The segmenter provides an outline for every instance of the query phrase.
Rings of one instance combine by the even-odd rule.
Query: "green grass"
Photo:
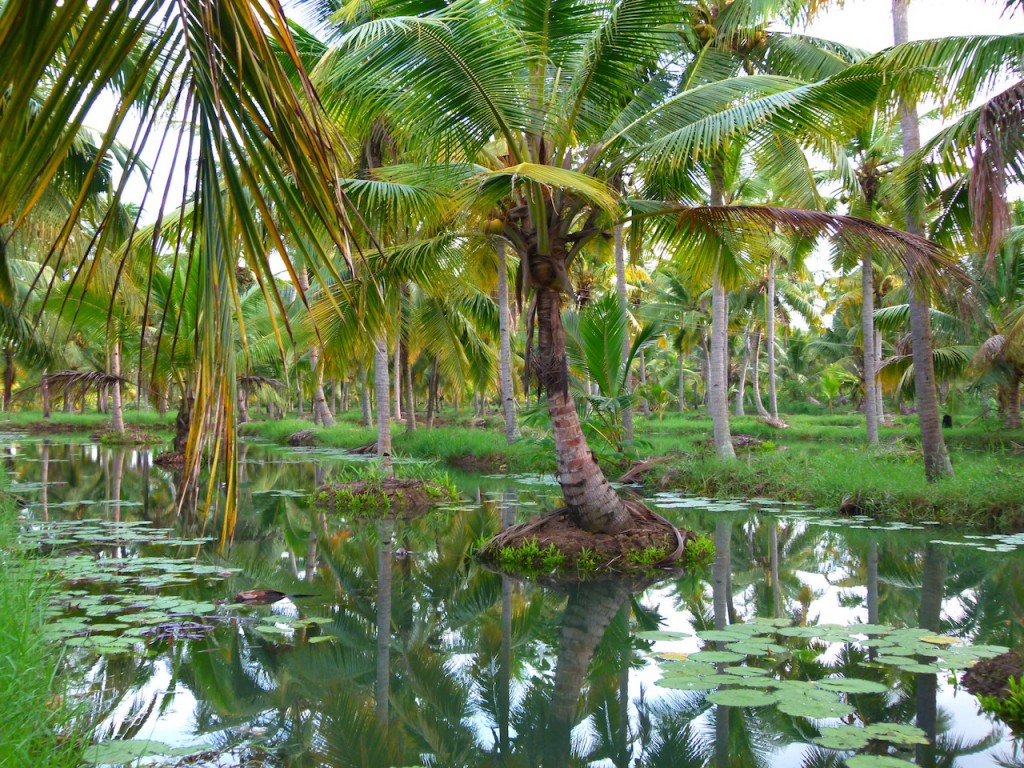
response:
[[[1024,486],[1024,459],[1013,447],[1024,444],[1024,433],[981,424],[945,432],[955,471],[954,478],[933,483],[925,482],[915,417],[902,419],[903,425],[883,429],[879,448],[867,448],[862,417],[858,414],[786,417],[791,429],[777,430],[751,417],[732,419],[732,435],[749,435],[772,444],[737,450],[738,462],[717,460],[710,447],[710,420],[681,416],[666,417],[665,421],[642,421],[637,435],[647,443],[646,454],[679,456],[658,469],[658,476],[651,480],[660,486],[713,496],[759,496],[802,501],[832,510],[857,511],[879,517],[922,520],[1013,530],[1024,528],[1024,500],[1019,489]]]
[[[110,415],[100,414],[93,411],[85,414],[69,413],[53,410],[50,419],[44,419],[41,410],[24,410],[0,414],[0,428],[23,428],[29,425],[48,421],[56,425],[72,425],[83,431],[94,431],[110,426],[111,419]],[[155,410],[137,410],[127,406],[124,410],[125,425],[151,429],[173,429],[175,414],[174,410],[162,416]]]
[[[0,647],[0,721],[0,765],[10,768],[45,766],[57,768],[79,766],[83,741],[75,731],[75,710],[66,701],[54,676],[58,656],[54,648],[43,639],[45,612],[53,586],[34,565],[32,561],[13,548],[15,533],[14,513],[8,500],[4,497],[0,502]]]

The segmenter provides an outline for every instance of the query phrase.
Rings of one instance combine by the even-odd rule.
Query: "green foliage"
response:
[[[582,547],[576,558],[575,565],[578,572],[582,575],[589,574],[593,572],[597,569],[598,565],[596,554],[593,550],[587,547]]]
[[[1008,693],[1005,697],[995,696],[978,696],[979,700],[983,709],[1006,724],[1018,738],[1024,737],[1024,680],[1011,677],[1007,684]]]
[[[696,538],[687,541],[684,550],[684,561],[687,566],[702,566],[707,564],[714,560],[716,552],[713,538],[705,534],[696,534]]]
[[[663,561],[667,557],[668,553],[664,547],[656,546],[651,546],[641,550],[631,551],[626,554],[626,559],[629,564],[635,567],[643,569],[648,568],[653,568]]]
[[[80,763],[82,713],[66,696],[53,675],[59,659],[43,630],[52,586],[48,575],[15,549],[14,515],[10,504],[5,497],[0,504],[0,642],[0,689],[5,693],[0,699],[0,720],[4,723],[0,746],[0,764],[14,768],[27,768],[44,765],[56,768],[72,768]]]
[[[526,574],[549,573],[560,570],[566,563],[566,555],[555,547],[553,543],[542,549],[535,537],[523,542],[519,547],[507,546],[500,548],[496,554],[497,563],[504,569],[515,572]]]

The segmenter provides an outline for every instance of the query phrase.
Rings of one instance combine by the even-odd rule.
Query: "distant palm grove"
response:
[[[677,413],[708,416],[706,453],[725,463],[738,456],[729,421],[752,414],[781,436],[797,414],[856,414],[858,448],[876,445],[895,417],[914,429],[914,472],[938,481],[957,472],[941,424],[987,423],[991,431],[1020,430],[1024,348],[1024,207],[1013,197],[1024,170],[1024,33],[908,42],[906,0],[893,0],[893,46],[871,53],[796,32],[833,4],[808,0],[295,0],[285,9],[273,0],[0,0],[0,316],[4,409],[109,413],[114,433],[136,409],[178,414],[175,449],[193,475],[210,466],[233,502],[237,487],[235,438],[244,422],[298,417],[329,428],[343,415],[376,428],[375,453],[389,459],[394,435],[458,417],[516,440],[543,439],[574,523],[592,533],[621,531],[630,515],[604,474],[598,458],[641,456],[641,427]]]

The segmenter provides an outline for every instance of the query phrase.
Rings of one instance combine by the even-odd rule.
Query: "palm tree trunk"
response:
[[[729,459],[736,458],[732,443],[729,423],[726,357],[728,314],[728,297],[716,269],[713,279],[712,292],[712,324],[711,357],[709,369],[709,408],[712,416],[714,445],[718,458]]]
[[[360,379],[360,402],[361,414],[360,425],[366,427],[370,426],[372,419],[369,399],[368,380],[368,373],[365,365],[360,367],[359,373]]]
[[[778,419],[777,389],[775,351],[775,313],[776,295],[775,272],[775,262],[773,257],[769,260],[768,271],[768,281],[766,303],[766,313],[768,360],[769,408],[771,418]]]
[[[678,409],[679,413],[685,413],[685,357],[680,351],[678,362]]]
[[[4,353],[5,359],[3,405],[4,413],[9,411],[12,395],[13,385],[15,377],[14,358],[14,354],[10,347],[5,347]]]
[[[505,421],[505,431],[506,441],[510,444],[520,438],[520,432],[518,426],[515,405],[514,385],[512,375],[510,316],[506,243],[499,239],[496,243],[496,250],[498,258],[498,282],[497,289],[499,320],[499,375],[500,393]]]
[[[395,344],[393,369],[394,373],[393,410],[393,415],[396,420],[402,420],[402,409],[401,402],[402,392],[401,369],[401,330],[400,327],[396,333],[397,339]]]
[[[1022,425],[1021,408],[1021,381],[1022,377],[1020,372],[1014,371],[1010,383],[1006,389],[1006,399],[1005,426],[1009,429],[1021,429]]]
[[[438,407],[438,388],[439,382],[438,365],[436,357],[432,361],[429,377],[428,388],[427,421],[428,429],[433,429],[435,413]]]
[[[942,435],[935,379],[928,297],[926,291],[911,279],[909,297],[914,375],[926,479],[932,481],[953,475],[953,469]],[[920,146],[920,134],[915,105],[900,102],[900,119],[904,159],[915,152]],[[892,6],[895,44],[900,45],[908,40],[907,0],[893,0]],[[922,234],[919,193],[917,191],[907,205],[906,230],[913,234]]]
[[[744,356],[739,379],[735,404],[735,416],[740,417],[745,416],[744,407],[745,386],[748,369],[750,361],[751,351],[750,322],[748,321],[745,327],[744,334]]]
[[[112,384],[112,430],[123,434],[125,430],[123,415],[122,395],[120,378],[121,374],[121,348],[119,340],[115,340],[113,346],[111,354],[111,372],[113,376],[118,377]]]
[[[416,415],[415,410],[416,406],[409,347],[407,340],[402,343],[401,360],[401,373],[404,380],[403,394],[405,399],[406,431],[411,432],[416,431]]]
[[[582,432],[573,400],[568,390],[565,350],[565,336],[561,316],[561,296],[558,289],[537,287],[538,356],[538,375],[547,394],[548,410],[551,418],[555,444],[559,480],[570,517],[577,526],[590,532],[617,533],[631,525],[631,516],[623,503],[605,478]]]
[[[616,273],[616,286],[619,299],[624,313],[629,314],[625,269],[622,224],[617,224],[614,228],[614,254]],[[634,434],[633,411],[631,407],[626,407],[622,411],[623,439],[625,443],[630,444],[634,443]],[[625,380],[626,393],[631,393],[633,386],[632,375],[627,370]],[[622,350],[622,365],[625,366],[629,355],[628,331],[627,334],[627,341]]]
[[[386,332],[381,331],[375,342],[375,392],[378,430],[376,455],[387,463],[390,459],[392,450],[391,439],[390,391],[389,362],[389,352]]]
[[[885,419],[883,394],[881,381],[876,379],[876,393],[878,421],[879,425],[884,424]],[[875,366],[876,376],[881,369],[882,359],[882,338],[881,331],[876,330],[875,339]]]
[[[762,334],[758,331],[755,339],[754,346],[752,381],[753,387],[754,401],[759,417],[766,418],[770,415],[765,408],[762,400],[759,383],[759,362]]]
[[[641,388],[646,388],[647,380],[645,350],[640,350],[639,355],[639,375]],[[650,417],[651,413],[650,406],[648,401],[644,396],[640,402],[642,414],[646,417]]]
[[[42,373],[40,386],[43,412],[43,418],[51,418],[51,402],[48,382],[47,377],[47,369],[44,369]]]
[[[865,409],[867,436],[870,445],[877,445],[879,440],[876,388],[875,349],[875,333],[873,316],[874,290],[872,255],[868,248],[862,258],[862,306],[863,370],[865,389]]]

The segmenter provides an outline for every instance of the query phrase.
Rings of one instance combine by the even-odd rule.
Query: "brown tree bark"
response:
[[[909,302],[915,386],[926,478],[930,481],[953,476],[953,469],[942,435],[935,381],[931,327],[929,314],[930,304],[926,289],[910,280]],[[920,132],[915,105],[901,103],[900,116],[903,150],[905,158],[917,151],[920,146]],[[909,40],[907,13],[907,0],[893,0],[894,42],[898,45]],[[920,192],[918,191],[907,201],[906,230],[913,234],[922,234]]]
[[[577,526],[591,532],[619,532],[630,526],[631,518],[626,507],[605,478],[582,432],[573,400],[568,390],[565,351],[565,336],[561,316],[561,293],[554,287],[537,287],[538,375],[545,390],[554,435],[559,479],[569,515]]]

